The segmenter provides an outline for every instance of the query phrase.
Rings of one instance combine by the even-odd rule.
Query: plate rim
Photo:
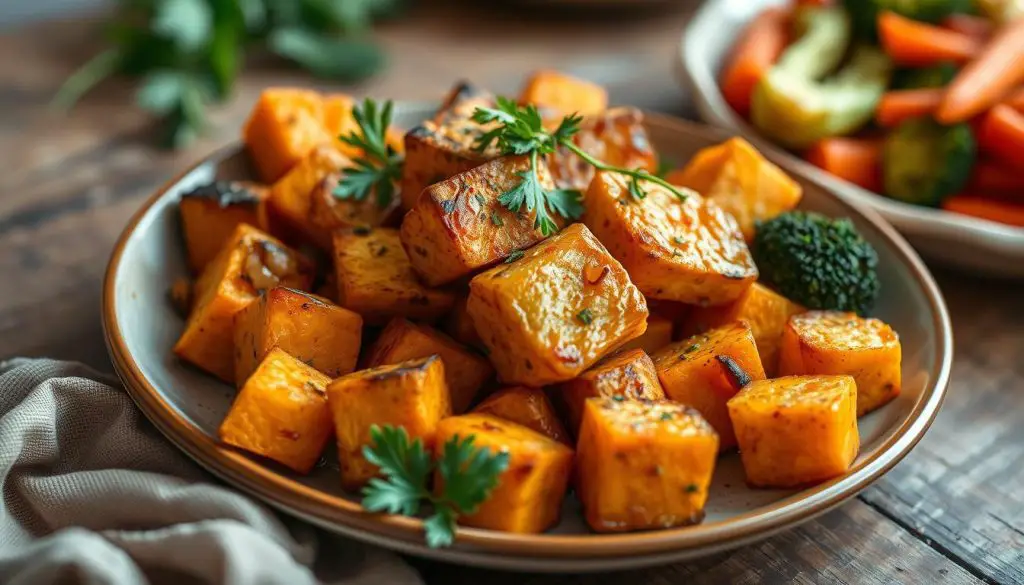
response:
[[[249,457],[218,444],[179,415],[147,379],[128,348],[119,321],[115,289],[124,251],[148,213],[186,176],[202,165],[220,162],[242,150],[238,141],[207,155],[159,187],[131,217],[115,245],[105,273],[102,295],[102,322],[105,340],[112,361],[128,392],[147,418],[176,446],[221,479],[271,505],[329,529],[409,553],[449,560],[476,559],[479,565],[490,566],[530,560],[533,570],[598,570],[615,566],[642,566],[714,552],[751,542],[808,520],[848,500],[886,473],[914,448],[935,419],[948,389],[953,353],[952,328],[945,302],[932,276],[908,243],[872,209],[838,196],[814,178],[808,178],[849,213],[861,215],[890,242],[928,301],[932,326],[936,332],[935,365],[928,374],[930,382],[907,417],[871,457],[854,472],[794,494],[765,507],[716,523],[657,531],[616,534],[561,535],[557,534],[522,535],[462,527],[452,549],[428,549],[423,542],[420,519],[366,513],[355,502],[312,488],[272,471]],[[674,130],[719,141],[727,131],[664,115],[644,111],[647,120],[670,127]],[[397,102],[404,108],[425,107],[423,102]]]

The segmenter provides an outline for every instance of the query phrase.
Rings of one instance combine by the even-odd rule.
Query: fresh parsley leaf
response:
[[[396,182],[401,178],[403,157],[387,144],[386,134],[391,123],[393,112],[393,102],[387,100],[381,108],[374,100],[366,99],[362,105],[358,105],[353,108],[353,117],[358,128],[350,134],[341,136],[339,140],[362,151],[364,156],[353,159],[353,165],[342,169],[342,177],[333,194],[340,199],[364,200],[373,192],[379,207],[384,208],[388,207],[394,198],[396,191]]]
[[[432,463],[429,455],[425,450],[422,440],[418,438],[410,443],[406,430],[387,425],[382,428],[374,425],[370,429],[371,445],[363,447],[363,454],[367,461],[379,467],[386,479],[374,478],[363,490],[363,507],[372,512],[384,511],[394,514],[413,515],[417,513],[421,502],[428,493],[425,487],[431,471]]]
[[[425,538],[429,547],[434,548],[442,548],[450,546],[454,541],[456,529],[456,517],[453,510],[448,507],[439,507],[435,513],[424,520]]]

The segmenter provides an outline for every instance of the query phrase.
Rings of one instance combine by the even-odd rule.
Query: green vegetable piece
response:
[[[783,52],[773,69],[785,69],[807,79],[820,79],[832,72],[839,66],[849,46],[851,37],[849,16],[843,9],[832,7],[807,7],[798,8],[793,18],[793,35],[796,40]]]
[[[892,88],[898,90],[934,88],[941,88],[947,86],[955,77],[960,69],[953,63],[941,63],[936,65],[922,68],[901,69],[896,71],[893,76]]]
[[[786,297],[811,309],[851,311],[865,316],[871,309],[879,296],[880,282],[877,273],[878,258],[876,250],[859,233],[849,219],[832,219],[813,212],[793,211],[781,214],[766,222],[758,224],[752,251],[762,279]]]
[[[967,182],[976,157],[976,144],[971,127],[966,123],[944,126],[929,118],[916,118],[904,122],[889,134],[884,145],[882,158],[884,191],[888,196],[914,205],[938,206],[944,198],[961,190]]]
[[[844,4],[851,16],[855,34],[860,38],[871,41],[877,40],[877,23],[878,15],[884,11],[891,11],[914,20],[926,22],[937,22],[952,14],[970,12],[972,0],[844,0]]]

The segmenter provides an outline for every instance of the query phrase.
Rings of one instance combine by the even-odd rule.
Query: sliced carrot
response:
[[[881,160],[882,140],[846,138],[829,138],[817,141],[804,155],[804,159],[836,176],[866,189],[876,192],[881,192]]]
[[[789,12],[782,8],[773,8],[764,11],[749,25],[736,45],[722,74],[721,85],[723,95],[727,103],[739,114],[745,117],[749,114],[751,97],[757,84],[776,61],[788,42],[788,32]]]
[[[886,92],[880,100],[875,113],[875,120],[881,127],[893,127],[908,119],[931,115],[942,101],[944,89],[924,88],[922,89],[898,90]]]
[[[944,28],[967,35],[982,41],[987,41],[991,36],[994,30],[993,22],[986,18],[978,16],[966,14],[953,14],[944,19],[940,24]]]
[[[1024,115],[1007,105],[999,104],[983,115],[978,125],[977,136],[977,141],[980,150],[1018,169],[1024,169]]]
[[[1004,25],[976,58],[961,70],[949,86],[946,94],[936,113],[937,120],[948,125],[969,119],[1001,101],[1016,87],[1024,82],[1024,18],[1019,18]]]
[[[990,160],[979,160],[972,169],[972,173],[967,185],[966,191],[987,195],[1011,198],[1024,203],[1024,173],[1014,170],[1006,164]]]
[[[943,201],[942,208],[946,210],[970,216],[1019,227],[1024,227],[1024,205],[1016,204],[969,194],[951,196]]]
[[[1002,103],[1007,105],[1020,112],[1024,113],[1024,88],[1018,88],[1010,93]]]
[[[980,52],[983,43],[977,39],[962,33],[912,20],[886,10],[878,18],[878,31],[881,44],[886,53],[898,64],[906,66],[927,66],[946,61],[960,64],[971,60]]]

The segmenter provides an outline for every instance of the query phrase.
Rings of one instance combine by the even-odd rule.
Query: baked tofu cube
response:
[[[363,226],[378,226],[385,222],[400,204],[397,198],[388,205],[380,206],[374,193],[362,200],[337,198],[333,193],[342,175],[342,169],[353,165],[350,159],[340,152],[337,145],[326,144],[314,148],[283,177],[272,186],[269,201],[269,207],[275,218],[283,218],[288,228],[324,249],[330,249],[332,231],[341,228]]]
[[[668,346],[652,356],[662,388],[669,399],[695,408],[714,427],[720,438],[720,447],[725,450],[736,446],[736,440],[726,404],[741,388],[753,381],[766,379],[750,327],[744,322],[735,322]]]
[[[366,365],[372,367],[403,362],[414,359],[437,355],[444,363],[452,410],[456,415],[464,412],[473,401],[480,389],[493,375],[493,369],[486,359],[429,326],[416,324],[402,318],[394,318],[384,329],[369,351]]]
[[[586,401],[581,430],[577,446],[577,490],[589,527],[598,532],[622,532],[636,530],[661,529],[701,522],[719,447],[717,434],[693,408],[669,401],[655,402],[591,398]]]
[[[859,441],[857,422],[857,387],[852,376],[792,376],[752,382],[729,401],[728,408],[738,442],[742,461],[748,483],[756,487],[788,488],[808,485],[830,479],[846,472],[858,453]]]
[[[272,348],[277,347],[331,378],[335,378],[354,371],[359,354],[363,321],[359,315],[312,294],[284,287],[279,287],[270,290],[237,314],[234,322],[235,382],[240,388],[262,359]]]
[[[642,335],[628,342],[621,347],[619,351],[624,351],[634,349],[640,349],[651,355],[666,346],[672,341],[673,329],[673,325],[672,321],[663,316],[652,313],[648,316],[647,323],[647,329]]]
[[[336,231],[333,236],[334,261],[338,291],[338,303],[362,316],[365,322],[372,325],[383,325],[396,316],[425,321],[434,321],[450,311],[457,297],[454,291],[424,286],[416,277],[401,242],[398,230],[387,228],[353,228]]]
[[[773,378],[778,368],[778,356],[782,335],[787,323],[792,316],[806,311],[806,309],[759,283],[754,283],[739,299],[730,304],[713,307],[696,307],[691,311],[684,327],[685,334],[690,335],[703,332],[741,320],[745,321],[750,325],[766,375]]]
[[[332,413],[337,440],[343,488],[354,491],[379,474],[379,469],[364,458],[362,448],[371,442],[370,427],[388,425],[404,428],[411,440],[422,439],[428,450],[432,447],[439,420],[450,415],[449,393],[444,380],[445,376],[444,367],[439,356],[430,357],[358,371],[335,380],[327,388],[328,404]]]
[[[577,134],[572,138],[576,145],[586,153],[612,166],[630,169],[643,169],[653,173],[657,172],[658,161],[643,124],[643,114],[639,109],[630,107],[618,107],[584,119]],[[585,192],[596,172],[594,167],[563,146],[547,158],[552,176],[558,187],[576,189]]]
[[[557,522],[572,468],[573,452],[569,447],[528,428],[497,417],[485,414],[468,414],[444,419],[438,424],[434,451],[439,456],[447,440],[474,436],[474,446],[508,454],[509,464],[498,480],[498,485],[473,514],[459,516],[458,523],[468,526],[513,533],[540,533]],[[438,474],[434,485],[441,485],[443,479]]]
[[[608,92],[600,85],[553,70],[540,70],[533,73],[527,81],[519,97],[520,103],[537,105],[557,112],[561,115],[577,114],[587,116],[599,114],[608,108]]]
[[[485,347],[481,338],[477,332],[471,317],[468,312],[467,307],[467,298],[462,296],[455,304],[452,310],[443,320],[444,326],[444,331],[454,339],[462,344],[479,350]]]
[[[182,194],[179,204],[183,233],[187,249],[189,266],[194,273],[199,273],[218,253],[237,225],[244,224],[264,228],[266,222],[262,205],[268,194],[266,187],[253,183],[230,181],[215,181]]]
[[[253,374],[241,388],[218,432],[223,442],[278,462],[300,473],[308,473],[318,460],[333,430],[331,416],[324,390],[331,379],[278,348],[274,348],[266,356]]]
[[[267,234],[247,224],[239,224],[218,254],[207,266],[194,286],[195,300],[184,330],[173,350],[179,357],[231,384],[235,382],[234,353],[234,316],[256,299],[261,292],[280,286],[300,289],[309,288],[312,278],[312,262]]]
[[[750,144],[742,138],[734,137],[721,144],[703,149],[696,154],[684,169],[669,174],[667,178],[671,183],[695,190],[714,202],[736,218],[745,238],[750,242],[754,237],[756,221],[765,221],[796,207],[802,196],[802,187],[778,167],[766,159]]]
[[[491,415],[527,427],[552,439],[571,446],[572,444],[568,434],[560,421],[549,399],[543,389],[521,386],[503,388],[491,395],[474,408],[472,412]]]
[[[575,224],[507,262],[477,276],[471,281],[468,310],[501,380],[505,383],[538,387],[573,379],[607,353],[645,332],[648,313],[645,301],[622,267],[583,224]]]
[[[627,270],[633,282],[648,298],[703,305],[725,304],[740,297],[758,277],[757,269],[734,219],[715,204],[690,191],[682,202],[670,190],[651,183],[643,184],[648,194],[644,199],[637,199],[628,192],[629,178],[619,173],[598,172],[587,191],[585,223]]]
[[[862,318],[853,313],[830,311],[813,311],[792,316],[782,336],[779,367],[779,375],[848,374],[856,381],[858,416],[862,416],[894,399],[901,391],[901,344],[897,333],[886,323],[874,318]]]
[[[414,269],[422,281],[431,286],[446,284],[498,263],[514,251],[526,248],[543,239],[543,235],[535,226],[535,214],[524,210],[515,214],[499,202],[499,198],[522,181],[520,174],[530,168],[530,158],[525,156],[499,158],[427,187],[401,223],[402,241]],[[538,174],[546,190],[554,188],[545,164],[538,162]]]
[[[336,141],[336,137],[329,132],[324,123],[324,104],[321,94],[311,90],[288,88],[268,88],[262,92],[243,129],[244,142],[259,176],[264,182],[272,183],[278,180],[310,152],[316,146]]]
[[[555,393],[559,397],[568,424],[574,434],[578,436],[586,402],[590,398],[613,398],[617,397],[632,400],[645,400],[652,401],[663,400],[666,396],[660,383],[653,361],[641,348],[616,353],[602,361],[576,378],[559,386]]]

